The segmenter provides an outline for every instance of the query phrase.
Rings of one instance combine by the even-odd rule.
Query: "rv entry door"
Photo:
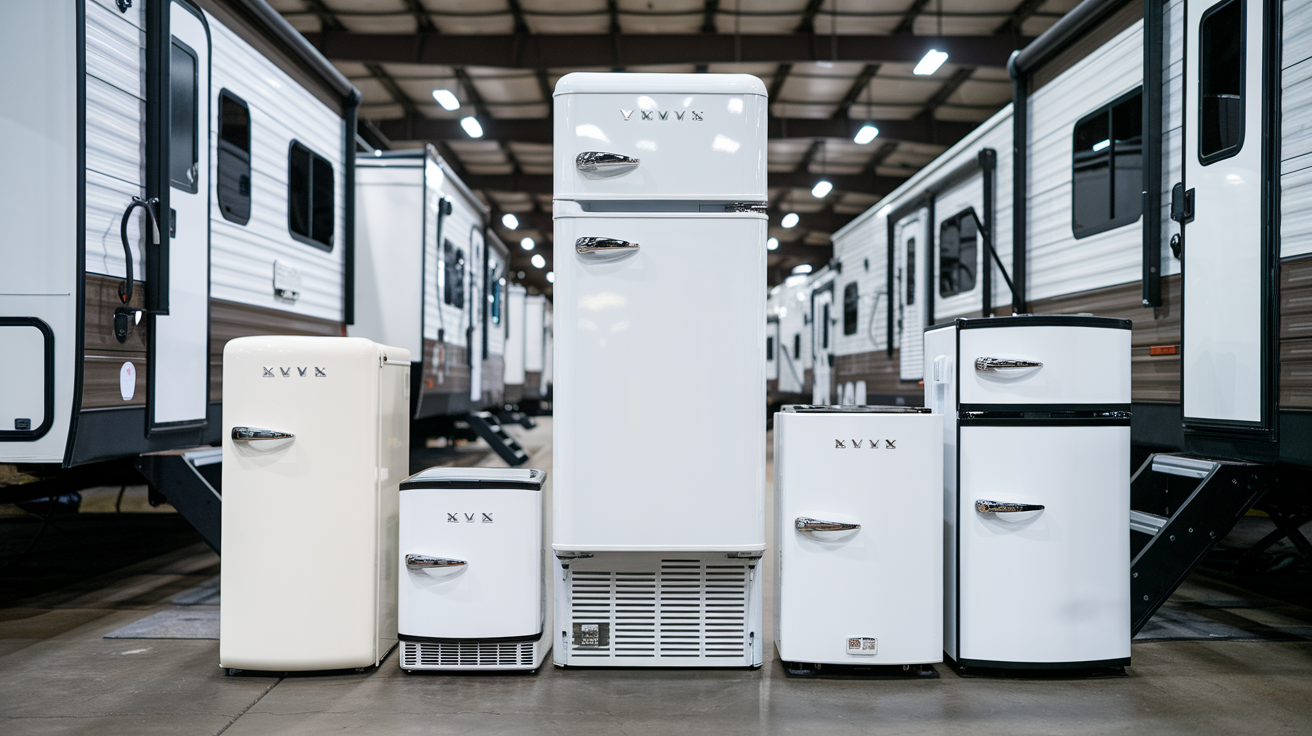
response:
[[[1180,222],[1183,234],[1183,414],[1185,426],[1193,430],[1252,433],[1271,429],[1269,362],[1271,348],[1268,301],[1272,296],[1267,276],[1272,264],[1268,252],[1271,240],[1264,215],[1264,179],[1270,174],[1264,165],[1264,2],[1260,0],[1196,0],[1186,5],[1185,73],[1184,180],[1173,192],[1172,217]]]
[[[168,188],[168,210],[160,213],[162,236],[168,238],[167,280],[168,314],[154,316],[150,354],[150,431],[192,428],[205,423],[208,403],[209,333],[209,202],[211,194],[210,131],[211,119],[210,48],[207,28],[193,5],[174,1],[169,8],[168,62],[162,85],[160,134],[164,139],[168,178],[159,185]]]
[[[825,405],[835,403],[831,387],[833,348],[833,282],[813,294],[812,311],[813,384],[812,404]]]
[[[895,255],[902,275],[900,294],[901,301],[900,378],[903,382],[923,379],[923,312],[926,285],[921,277],[926,261],[922,222],[919,215],[914,215],[900,222],[895,229],[897,251]]]

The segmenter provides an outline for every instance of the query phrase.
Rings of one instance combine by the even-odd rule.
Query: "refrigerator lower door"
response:
[[[942,480],[941,476],[942,416],[929,414],[888,415],[776,413],[775,418],[777,539],[778,559],[775,636],[781,659],[791,662],[856,665],[924,664],[942,661]]]
[[[983,666],[1061,665],[1070,667],[1128,663],[1130,652],[1129,557],[1129,426],[968,426],[960,428],[960,488],[957,501],[959,528],[957,629],[960,661]]]
[[[765,396],[765,216],[752,214],[629,214],[558,217],[555,222],[554,548],[582,550],[764,550]]]
[[[223,667],[259,670],[321,670],[375,665],[379,658],[381,619],[394,616],[394,603],[383,610],[380,589],[395,591],[383,573],[396,570],[392,562],[379,560],[390,517],[391,535],[395,535],[395,491],[407,468],[380,466],[380,428],[396,417],[379,419],[381,347],[360,338],[280,338],[247,338],[229,343],[224,355],[223,492],[222,525],[223,573],[220,658]],[[287,432],[291,438],[232,440],[233,426]],[[380,495],[380,479],[391,488],[390,504]]]

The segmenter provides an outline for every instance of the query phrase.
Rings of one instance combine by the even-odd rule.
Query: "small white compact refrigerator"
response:
[[[1130,664],[1130,580],[1129,533],[1131,321],[1089,316],[1022,316],[959,320],[925,330],[925,403],[944,416],[945,653],[961,668],[1048,669],[1093,669]]]
[[[926,665],[942,661],[942,417],[924,408],[789,405],[774,415],[774,475],[777,560],[774,638],[781,659],[794,671],[818,664],[856,666]]]
[[[505,468],[430,468],[400,483],[399,632],[402,670],[537,670],[552,644],[551,624],[546,604],[543,485],[546,475],[542,470]]]
[[[263,336],[233,339],[224,349],[222,556],[223,599],[220,617],[220,665],[231,670],[302,671],[376,666],[396,644],[398,486],[408,473],[410,352],[359,338]]]
[[[758,78],[749,75],[576,73],[564,76],[555,87],[554,142],[554,523],[556,634],[553,661],[561,666],[758,666],[762,661],[759,559],[765,548],[765,474],[766,90]]]

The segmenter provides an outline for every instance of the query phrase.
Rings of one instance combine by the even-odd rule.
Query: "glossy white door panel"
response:
[[[404,349],[381,346],[362,338],[248,337],[229,341],[224,351],[223,520],[224,602],[221,619],[220,660],[223,667],[262,670],[310,670],[370,666],[384,656],[396,639],[397,487],[408,471],[408,398],[410,354]],[[241,441],[231,439],[233,427],[247,427],[291,433],[288,439]]]
[[[564,216],[558,204],[555,234],[554,338],[555,342],[554,548],[569,550],[758,550],[764,548],[765,395],[764,390],[766,218],[758,214],[656,214]],[[575,241],[585,236],[622,240],[639,246],[616,256],[576,253]]]
[[[959,657],[968,660],[1017,663],[1080,663],[1128,658],[1130,654],[1129,557],[1129,426],[1039,426],[989,427],[967,426],[960,428],[960,491],[955,505],[959,524]],[[975,505],[978,500],[1042,505],[1044,510],[1015,513],[979,513]]]
[[[170,172],[169,206],[175,213],[176,235],[169,237],[169,213],[160,213],[161,237],[168,237],[168,315],[152,316],[151,374],[152,426],[204,422],[209,402],[210,195],[211,177],[209,131],[211,126],[210,61],[209,33],[199,17],[175,1],[170,8],[172,76],[180,78],[190,75],[190,80],[172,82],[174,93],[191,89],[193,93],[194,118],[179,114],[176,102],[168,124],[173,126],[172,147],[178,147],[180,128],[193,128],[191,137],[183,133],[180,140],[193,140],[197,164],[187,172]],[[176,151],[170,151],[171,160],[178,160]]]
[[[1264,275],[1262,203],[1263,179],[1263,69],[1264,3],[1253,0],[1197,0],[1187,5],[1185,46],[1190,54],[1185,66],[1184,186],[1193,190],[1195,219],[1183,226],[1186,260],[1183,276],[1183,412],[1185,420],[1256,424],[1264,421],[1265,371],[1264,361]],[[1238,100],[1225,95],[1208,95],[1200,102],[1200,73],[1207,62],[1201,30],[1209,18],[1225,26],[1216,30],[1225,37],[1232,28],[1244,37],[1242,61],[1232,80],[1241,86]],[[1217,144],[1199,131],[1216,106],[1236,108],[1219,124],[1228,132],[1239,123],[1238,152],[1221,158],[1206,153]],[[1218,76],[1228,77],[1236,62],[1225,56],[1211,65]],[[1237,29],[1232,18],[1243,18]],[[1235,91],[1222,84],[1220,92]]]
[[[941,661],[942,655],[942,473],[942,416],[928,413],[775,413],[775,488],[777,560],[775,642],[783,661],[861,665],[919,664]],[[829,532],[798,531],[795,521],[800,518],[860,525],[857,530]],[[848,638],[877,639],[876,651],[849,652]]]
[[[764,84],[752,75],[698,74],[610,74],[576,73],[561,77],[554,94],[554,197],[559,200],[678,200],[688,202],[765,202],[767,181],[765,138],[768,106]],[[578,156],[593,153],[617,154],[617,159],[579,166]]]
[[[1127,329],[1060,326],[1014,326],[960,329],[960,403],[965,404],[1130,404],[1130,354],[1131,332]],[[986,358],[1041,363],[1042,367],[1012,368],[996,363],[993,370],[978,370],[977,360]],[[1023,321],[1025,316],[1005,319]]]
[[[402,636],[456,639],[477,639],[526,636],[542,633],[543,619],[542,493],[538,491],[495,489],[406,489],[401,494],[401,524],[399,554],[399,631]],[[406,568],[406,555],[419,555],[463,561],[465,565],[431,568]]]

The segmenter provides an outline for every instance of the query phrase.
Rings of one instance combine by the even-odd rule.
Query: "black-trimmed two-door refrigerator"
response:
[[[1020,316],[958,320],[925,331],[925,403],[944,418],[945,557],[944,562],[944,644],[946,656],[959,668],[1044,669],[1092,669],[1130,664],[1129,480],[1130,476],[1130,320],[1084,316]]]

